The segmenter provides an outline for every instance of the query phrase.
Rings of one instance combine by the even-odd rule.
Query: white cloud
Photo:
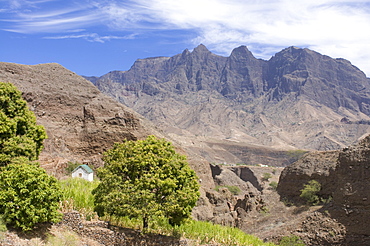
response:
[[[283,48],[291,45],[311,48],[321,53],[334,57],[342,57],[349,60],[355,65],[370,75],[370,10],[370,4],[368,0],[302,0],[298,1],[286,0],[141,0],[132,1],[107,0],[81,0],[77,6],[68,1],[69,6],[63,9],[26,11],[17,14],[12,20],[8,20],[10,27],[4,29],[11,31],[27,33],[37,32],[56,33],[73,29],[88,29],[92,26],[101,25],[107,25],[113,31],[128,31],[139,33],[156,30],[191,30],[198,35],[188,40],[190,45],[204,44],[216,53],[228,55],[232,49],[240,45],[247,45],[256,57],[266,59]],[[11,0],[14,9],[18,9],[25,5],[31,6],[32,1],[20,0]],[[39,0],[39,6],[53,0]]]
[[[133,34],[125,36],[116,36],[112,35],[104,36],[100,36],[99,34],[95,33],[88,33],[86,34],[74,34],[70,35],[54,36],[44,37],[44,39],[79,39],[81,38],[91,42],[95,42],[104,43],[107,41],[119,39],[124,39],[126,40],[135,38],[136,34]]]
[[[368,60],[370,59],[370,4],[364,0],[355,1],[337,0],[303,0],[299,1],[283,0],[183,0],[138,0],[133,4],[120,5],[118,1],[113,3],[107,3],[101,10],[107,15],[116,28],[126,29],[132,27],[145,29],[193,29],[199,34],[191,40],[193,45],[204,44],[214,51],[224,55],[229,54],[232,49],[239,45],[246,44],[257,57],[267,59],[282,48],[291,45],[311,48],[321,53],[334,57],[344,57],[370,75],[370,68]]]

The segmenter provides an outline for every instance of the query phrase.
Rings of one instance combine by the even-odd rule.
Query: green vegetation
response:
[[[63,232],[54,233],[54,235],[50,235],[47,237],[47,241],[46,246],[77,246],[81,245],[81,243],[77,234],[73,232],[69,231],[61,231]]]
[[[301,158],[304,154],[308,153],[308,151],[302,150],[291,150],[287,152],[289,159],[290,159],[289,162],[292,163],[296,161]]]
[[[162,139],[158,139],[154,136],[150,136],[146,139],[137,141],[127,141],[121,144],[116,144],[111,150],[107,151],[104,155],[105,166],[99,170],[98,175],[102,181],[94,191],[96,210],[100,216],[105,214],[119,216],[127,216],[135,218],[141,218],[143,222],[143,228],[147,228],[150,218],[154,216],[163,216],[169,219],[170,224],[175,225],[179,225],[185,219],[190,217],[193,206],[194,207],[199,196],[199,186],[195,172],[189,166],[185,157],[176,153],[172,144]]]
[[[269,183],[269,186],[274,190],[276,190],[278,185],[279,184],[275,181],[273,181]]]
[[[219,189],[224,187],[226,188],[234,195],[239,195],[241,191],[239,187],[235,186],[216,186],[215,189],[217,191],[221,190]]]
[[[263,172],[262,181],[267,181],[265,182],[269,181],[270,178],[272,178],[272,174],[270,173],[264,173]]]
[[[46,174],[45,170],[41,168],[36,164],[29,163],[25,162],[24,164],[11,164],[1,168],[0,177],[0,212],[2,215],[5,224],[20,228],[25,231],[30,230],[38,223],[43,222],[58,222],[61,218],[59,210],[61,194],[59,186],[55,178]]]
[[[15,159],[19,157],[24,157],[32,161],[37,159],[43,147],[43,141],[47,136],[44,127],[36,124],[36,118],[33,113],[33,112],[28,109],[26,101],[21,97],[21,93],[13,84],[0,82],[0,166],[5,166],[10,163]]]
[[[68,162],[67,164],[67,168],[66,166],[65,171],[68,173],[66,174],[71,174],[77,167],[81,165],[81,163],[77,162]]]
[[[47,175],[44,169],[40,168],[38,163],[31,163],[37,159],[43,147],[43,140],[47,137],[44,127],[36,124],[36,118],[32,111],[28,109],[26,101],[21,97],[21,93],[13,84],[0,82],[0,191],[0,213],[5,224],[11,226],[20,228],[25,231],[33,229],[37,223],[46,222],[57,222],[61,217],[59,209],[61,194],[60,189],[55,178]]]
[[[321,189],[321,185],[318,181],[314,180],[310,180],[307,185],[306,183],[301,191],[300,189],[301,193],[300,197],[306,200],[307,204],[312,205],[317,205],[320,201],[320,199],[318,195],[317,194]]]
[[[78,178],[70,178],[63,180],[59,181],[60,185],[63,195],[63,199],[64,203],[69,203],[69,208],[77,210],[81,212],[90,212],[94,211],[94,197],[91,192],[99,185],[99,181],[95,181],[91,182],[84,179]]]
[[[282,246],[305,246],[305,245],[301,239],[298,236],[294,235],[290,235],[292,236],[288,236],[282,237],[282,238],[279,245]]]
[[[274,243],[265,243],[257,237],[245,233],[237,228],[218,225],[210,222],[198,221],[187,219],[184,223],[179,226],[172,226],[162,217],[153,217],[149,231],[150,232],[170,236],[179,237],[183,237],[194,241],[192,245],[215,244],[228,246],[232,245],[239,246],[247,245],[270,246],[274,246]],[[142,221],[135,219],[130,219],[126,217],[106,217],[114,225],[139,229]]]

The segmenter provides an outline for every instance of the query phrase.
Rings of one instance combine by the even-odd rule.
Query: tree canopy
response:
[[[186,160],[186,157],[177,153],[172,144],[163,139],[158,139],[153,136],[149,136],[146,140],[127,141],[123,143],[115,144],[113,148],[104,154],[105,166],[98,171],[101,182],[98,187],[94,190],[96,210],[99,215],[109,214],[110,215],[134,217],[143,219],[143,228],[148,227],[148,220],[153,216],[166,216],[171,224],[179,224],[186,218],[190,217],[192,209],[195,205],[199,197],[199,186],[195,172],[189,166]]]
[[[54,177],[48,175],[44,170],[34,163],[30,163],[24,157],[22,162],[21,159],[17,159],[20,163],[13,163],[1,168],[0,173],[0,212],[2,215],[4,222],[8,225],[20,228],[25,231],[30,230],[38,223],[43,222],[57,222],[61,218],[61,214],[58,211],[60,207],[61,194],[59,185]]]
[[[21,96],[21,92],[13,85],[9,83],[0,82],[0,166],[4,166],[8,164],[16,157],[25,157],[31,161],[37,159],[43,147],[43,141],[47,136],[44,127],[36,124],[36,118],[33,113],[33,112],[28,109],[26,101]]]

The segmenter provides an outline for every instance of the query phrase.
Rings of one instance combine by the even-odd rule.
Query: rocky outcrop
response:
[[[322,188],[319,193],[320,197],[327,199],[332,196],[337,184],[336,183],[336,178],[331,174],[335,170],[337,166],[339,151],[329,151],[327,152],[312,152],[305,155],[298,161],[284,168],[280,176],[277,191],[280,195],[281,199],[297,203],[304,203],[305,201],[300,198],[301,191],[310,180],[315,180],[319,182]]]
[[[333,195],[333,205],[330,209],[330,215],[346,226],[347,234],[347,241],[349,245],[370,245],[370,232],[368,227],[366,226],[370,217],[370,193],[369,189],[370,185],[370,136],[368,136],[358,144],[342,150],[339,156],[338,166],[333,174],[337,181],[337,185]]]
[[[345,231],[341,230],[341,242],[332,242],[341,245],[370,245],[370,233],[366,225],[370,215],[369,189],[370,185],[370,135],[355,145],[335,152],[315,152],[307,154],[300,160],[284,169],[279,180],[278,191],[282,199],[287,198],[296,202],[303,202],[299,199],[300,191],[304,184],[313,179],[321,183],[322,188],[318,195],[325,198],[331,196],[333,201],[321,208],[321,213],[323,213],[337,224],[343,225]],[[311,245],[318,245],[314,242],[321,244],[320,241],[327,241],[321,245],[332,245],[327,239],[334,233],[329,230],[330,225],[325,225],[326,231],[321,228],[324,226],[316,226],[324,234],[314,237],[316,241],[311,240]],[[305,226],[316,223],[314,218],[313,222],[307,220],[302,226],[304,233],[309,229],[304,230]],[[318,220],[321,224],[325,224],[325,220]]]
[[[266,209],[266,205],[261,195],[262,188],[257,177],[254,174],[248,167],[229,167],[225,166],[211,165],[212,174],[216,187],[215,189],[205,189],[204,193],[201,197],[193,214],[196,219],[210,221],[219,224],[235,227],[242,227],[244,222],[250,220],[255,215],[265,210]]]

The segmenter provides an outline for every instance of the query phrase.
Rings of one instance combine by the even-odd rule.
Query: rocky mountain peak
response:
[[[191,136],[192,140],[201,135],[207,142],[211,138],[221,142],[226,139],[242,143],[265,145],[279,149],[292,148],[324,150],[337,149],[351,144],[370,131],[370,124],[363,124],[370,121],[370,82],[361,71],[343,59],[334,59],[311,50],[291,46],[277,53],[268,61],[255,58],[245,45],[234,49],[229,57],[218,56],[209,51],[204,45],[200,45],[191,52],[187,50],[172,57],[160,59],[143,59],[131,69],[119,76],[110,78],[103,76],[96,84],[102,91],[114,97],[164,128],[172,134],[183,136]],[[216,159],[242,161],[224,154]],[[211,158],[210,161],[215,161],[211,156],[202,149],[202,155]],[[344,117],[348,118],[348,124],[341,121]],[[338,131],[343,132],[342,136]]]
[[[246,46],[240,46],[236,48],[231,52],[230,58],[231,57],[233,57],[237,59],[240,58],[249,58],[248,60],[256,59]]]
[[[211,53],[205,45],[201,44],[199,45],[195,48],[194,49],[192,53]]]

